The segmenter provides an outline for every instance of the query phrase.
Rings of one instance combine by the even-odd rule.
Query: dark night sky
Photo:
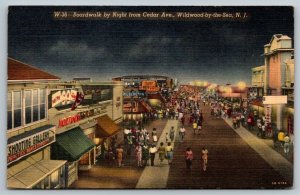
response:
[[[242,80],[250,84],[251,78],[251,68],[263,64],[263,46],[269,42],[273,34],[285,34],[293,38],[294,34],[293,8],[289,7],[147,7],[58,7],[10,7],[8,19],[9,23],[8,36],[8,56],[27,63],[34,65],[62,78],[62,80],[69,80],[75,77],[91,77],[94,81],[107,80],[117,76],[136,74],[159,74],[178,78],[181,83],[196,79],[219,83],[235,83]],[[132,20],[128,21],[122,20],[107,21],[99,20],[54,20],[52,14],[54,10],[85,11],[114,11],[118,10],[135,11],[206,11],[210,12],[237,11],[245,11],[251,15],[250,19],[246,21],[178,21]]]

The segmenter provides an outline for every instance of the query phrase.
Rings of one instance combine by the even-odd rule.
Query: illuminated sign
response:
[[[151,81],[142,81],[142,82],[141,86],[146,87],[155,87],[156,85],[156,81],[149,80]]]
[[[148,92],[156,92],[160,90],[159,86],[158,88],[157,86],[157,82],[152,80],[148,80],[146,81],[142,81],[141,86],[140,85],[139,90],[146,90]]]
[[[68,89],[70,90],[64,90],[54,91],[51,96],[51,107],[57,107],[72,104],[75,102],[76,98],[77,91],[73,89]]]
[[[70,116],[59,120],[59,122],[58,127],[60,128],[66,126],[70,124],[75,123],[79,121],[80,121],[81,117],[80,114],[75,114],[77,115]]]
[[[53,127],[46,130],[37,133],[19,140],[10,144],[7,145],[7,163],[9,164],[18,160],[21,158],[26,156],[38,150],[39,149],[43,148],[52,143],[55,142],[55,127]]]
[[[269,124],[271,124],[271,118],[272,106],[271,105],[267,105],[266,107],[265,105],[265,111],[264,109],[266,121],[266,126]]]
[[[287,104],[287,96],[263,96],[263,104]]]
[[[132,107],[130,102],[128,103],[124,103],[123,106],[123,112],[132,112],[130,111],[134,112],[138,112],[138,104],[135,102],[133,102],[133,107]]]

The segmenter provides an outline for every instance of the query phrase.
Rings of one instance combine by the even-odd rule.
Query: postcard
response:
[[[7,98],[7,175],[6,186],[10,189],[284,189],[293,187],[294,147],[294,9],[290,6],[126,6],[10,6],[8,14]]]

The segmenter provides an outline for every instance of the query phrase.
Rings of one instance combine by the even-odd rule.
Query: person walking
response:
[[[202,129],[203,117],[200,117],[202,116],[202,112],[201,114],[197,122],[197,125],[198,135]]]
[[[193,158],[193,153],[190,147],[189,146],[186,150],[185,155],[186,167],[187,169],[191,169],[192,162]]]
[[[193,123],[193,127],[194,135],[196,134],[197,126],[196,118]]]
[[[288,157],[290,148],[290,136],[289,138],[288,134],[286,134],[283,140],[284,140],[284,152],[286,156],[287,157]]]
[[[137,145],[135,149],[136,156],[137,164],[138,167],[142,167],[142,148],[140,144],[137,144]]]
[[[279,133],[275,130],[272,137],[273,139],[274,148],[277,148],[278,134]]]
[[[207,169],[208,159],[208,150],[207,149],[203,147],[202,150],[202,166],[204,173]]]
[[[266,133],[266,126],[263,124],[261,127],[261,132],[262,134],[261,135],[262,139],[265,139]]]
[[[165,144],[162,142],[160,144],[160,148],[159,146],[158,151],[160,161],[160,165],[162,165],[163,160],[164,161],[166,154],[166,149],[163,145]]]
[[[281,129],[278,134],[278,140],[281,144],[281,147],[284,147],[284,142],[285,144],[284,139],[285,135],[283,131]]]
[[[233,124],[233,128],[236,129],[237,127],[237,120],[235,116],[233,116],[232,119]]]
[[[175,137],[175,130],[173,125],[170,130],[169,135],[171,141],[172,143]]]
[[[248,130],[252,130],[253,117],[249,115],[247,119],[247,122]]]
[[[122,165],[123,157],[123,153],[124,151],[121,145],[122,144],[119,144],[116,150],[117,156],[118,167],[121,167]]]
[[[146,145],[145,144],[142,148],[142,162],[143,166],[144,166],[148,165],[149,155],[150,157],[149,151],[149,147]]]
[[[180,129],[179,134],[180,138],[180,142],[184,142],[183,141],[185,135],[185,131],[186,131],[183,125]]]
[[[130,156],[131,154],[131,150],[133,143],[133,138],[131,137],[133,137],[131,133],[130,132],[127,136],[127,155]]]
[[[154,144],[152,144],[149,150],[151,162],[151,166],[154,166],[154,163],[155,155],[157,151],[157,149]]]
[[[156,128],[153,128],[152,135],[153,141],[155,144],[158,140]]]
[[[168,160],[168,164],[171,164],[173,159],[173,147],[172,147],[170,142],[169,141],[166,148],[166,152],[167,156],[166,154]]]
[[[262,124],[260,122],[257,124],[258,130],[257,136],[263,137],[262,136]]]

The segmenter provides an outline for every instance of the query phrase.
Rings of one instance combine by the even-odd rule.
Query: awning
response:
[[[57,135],[55,143],[51,145],[51,159],[63,160],[74,161],[78,160],[81,156],[93,148],[95,145],[83,132],[80,127],[76,127],[76,128],[70,130],[62,134]]]
[[[64,165],[67,161],[61,160],[41,160],[31,165],[20,172],[14,175],[8,172],[7,175],[7,188],[17,188],[22,189],[31,188],[35,185],[40,181],[53,172]]]
[[[250,102],[250,104],[255,106],[264,107],[264,106],[261,100],[254,100]]]
[[[111,119],[106,115],[105,115],[98,118],[98,123],[99,131],[97,131],[96,135],[99,137],[109,137],[117,133],[120,129],[120,127]]]

